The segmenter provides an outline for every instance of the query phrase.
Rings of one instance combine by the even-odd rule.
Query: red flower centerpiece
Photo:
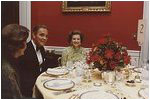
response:
[[[116,68],[124,68],[126,65],[130,63],[130,56],[128,55],[126,47],[123,46],[119,43],[114,41],[110,36],[111,35],[106,35],[108,36],[104,36],[103,38],[98,41],[98,43],[94,44],[91,51],[90,51],[88,56],[87,58],[87,62],[89,65],[92,61],[94,65],[94,67],[95,67],[99,69],[100,70],[114,70]]]

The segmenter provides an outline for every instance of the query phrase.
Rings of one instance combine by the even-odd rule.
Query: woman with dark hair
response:
[[[86,59],[86,53],[85,48],[81,47],[81,43],[83,42],[83,35],[80,31],[76,30],[75,30],[71,32],[70,33],[68,37],[68,42],[70,45],[70,46],[66,48],[62,54],[61,64],[64,66],[66,66],[68,61],[69,63],[70,61],[74,63],[74,62],[78,61],[82,61]]]
[[[26,41],[27,39],[29,34],[29,30],[25,27],[20,25],[14,24],[10,24],[6,26],[5,26],[2,31],[2,64],[1,69],[2,67],[1,73],[2,71],[1,76],[1,94],[2,98],[8,99],[19,98],[23,98],[22,95],[22,93],[20,91],[19,82],[19,78],[18,74],[19,74],[17,67],[17,58],[25,53],[24,52],[24,51],[26,47]]]

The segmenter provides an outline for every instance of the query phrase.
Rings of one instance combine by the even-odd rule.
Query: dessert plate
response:
[[[93,91],[88,91],[81,94],[79,98],[82,99],[118,99],[118,96],[114,95],[114,94],[103,91],[97,90],[91,90]]]
[[[47,81],[42,85],[46,88],[52,90],[56,90],[57,91],[70,89],[74,87],[75,83],[72,81],[68,79],[52,79]]]

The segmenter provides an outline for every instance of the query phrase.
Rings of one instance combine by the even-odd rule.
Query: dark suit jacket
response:
[[[41,47],[40,50],[42,55],[43,61],[43,62],[40,66],[39,64],[35,49],[34,48],[32,43],[31,40],[28,44],[27,42],[27,48],[26,48],[24,56],[21,56],[19,59],[19,69],[21,78],[20,81],[21,88],[23,95],[28,96],[26,97],[31,97],[32,95],[32,89],[38,76],[43,72],[47,70],[47,68],[52,67],[59,66],[54,64],[57,62],[56,60],[52,62],[52,60],[47,57],[44,47]],[[42,68],[42,70],[40,73],[40,68]]]

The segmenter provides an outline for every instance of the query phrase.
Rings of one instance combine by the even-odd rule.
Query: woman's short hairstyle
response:
[[[68,43],[71,43],[73,35],[80,35],[81,43],[83,42],[83,38],[84,38],[83,34],[78,30],[74,30],[70,32],[68,36]]]
[[[32,34],[35,34],[36,35],[38,30],[41,28],[47,29],[48,31],[48,27],[45,25],[38,25],[34,26],[32,30]]]
[[[24,41],[25,43],[27,39],[29,34],[29,30],[25,27],[21,25],[15,24],[10,24],[6,26],[2,29],[2,49],[4,53],[12,53],[12,54],[16,52],[18,49],[24,48]]]

